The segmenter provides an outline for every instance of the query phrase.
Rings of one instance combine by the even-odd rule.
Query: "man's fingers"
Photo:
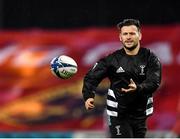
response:
[[[95,102],[91,101],[89,102],[88,103],[89,108],[90,107],[94,107],[94,104],[93,103]]]
[[[128,85],[132,90],[136,90],[137,87],[135,82],[131,79],[130,80],[130,84]]]
[[[135,88],[135,84],[129,84],[128,87],[132,88],[130,89]]]
[[[90,104],[92,105],[87,105],[86,108],[87,110],[95,108],[94,107],[94,105]]]
[[[126,93],[130,91],[130,88],[128,89],[121,88],[121,91]]]
[[[121,89],[122,92],[126,92],[126,89],[122,88]]]
[[[126,92],[131,92],[135,91],[137,87],[136,86],[135,82],[131,79],[130,80],[130,84],[128,86],[129,88],[128,89],[122,88],[121,87],[121,92],[128,93]]]
[[[94,104],[94,99],[90,98],[85,102],[85,106],[87,110],[91,109],[95,107]]]
[[[131,77],[130,82],[131,84],[135,84],[135,83]]]
[[[126,89],[122,88],[121,87],[121,91],[125,93],[133,91],[133,89],[131,88]]]

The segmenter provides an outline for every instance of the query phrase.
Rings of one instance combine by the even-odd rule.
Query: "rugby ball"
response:
[[[72,58],[68,56],[64,55],[60,55],[62,56],[58,56],[52,59],[50,63],[50,67],[52,74],[59,78],[64,79],[68,79],[77,73],[77,65],[76,61]]]

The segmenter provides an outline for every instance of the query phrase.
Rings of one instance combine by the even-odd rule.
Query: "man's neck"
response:
[[[124,47],[125,53],[128,55],[137,55],[139,51],[140,47],[140,45],[138,45],[135,49],[131,51],[129,50]]]

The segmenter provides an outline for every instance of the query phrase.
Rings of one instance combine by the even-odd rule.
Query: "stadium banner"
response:
[[[100,84],[97,90],[96,104],[96,108],[89,112],[85,110],[81,92],[83,78],[86,72],[101,58],[122,47],[118,37],[118,31],[114,28],[85,28],[87,29],[69,30],[55,30],[57,31],[34,29],[36,30],[10,31],[1,31],[0,34],[0,115],[0,132],[7,132],[48,131],[58,131],[93,130],[107,130],[107,126],[105,121],[106,115],[104,111],[105,105],[105,96],[109,83],[106,79]],[[180,41],[179,37],[180,31],[180,26],[143,26],[142,31],[143,37],[141,42],[143,47],[149,48],[157,54],[163,65],[163,80],[160,89],[156,92],[154,108],[155,114],[150,118],[148,123],[149,129],[156,130],[170,130],[175,122],[177,102],[178,100],[179,90],[178,85],[180,81],[180,74],[178,73],[180,70]],[[56,77],[50,72],[50,62],[55,56],[67,55],[73,58],[78,63],[78,71],[76,75],[67,80],[63,80]]]

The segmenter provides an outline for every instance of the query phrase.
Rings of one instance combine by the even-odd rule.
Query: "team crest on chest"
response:
[[[141,65],[139,66],[141,70],[139,75],[145,75],[145,71],[144,70],[146,66],[145,65]]]

